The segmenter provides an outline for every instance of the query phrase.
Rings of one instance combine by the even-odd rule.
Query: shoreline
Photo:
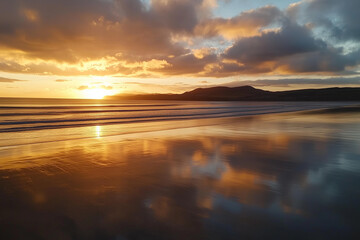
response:
[[[318,109],[297,110],[289,111],[281,111],[261,113],[252,113],[240,115],[236,115],[212,117],[195,118],[191,117],[187,118],[171,118],[142,120],[116,123],[89,124],[80,126],[71,126],[63,128],[46,128],[40,129],[9,132],[2,132],[12,135],[18,135],[24,133],[31,133],[51,131],[53,133],[63,130],[67,130],[71,132],[71,129],[87,131],[91,132],[95,128],[106,128],[110,129],[114,128],[131,129],[125,131],[117,130],[117,132],[108,134],[106,133],[101,134],[101,136],[97,135],[90,135],[78,137],[73,137],[64,139],[48,140],[37,142],[28,142],[16,144],[11,144],[5,145],[1,144],[1,138],[0,141],[0,149],[9,148],[33,144],[40,144],[53,143],[65,141],[80,141],[88,139],[92,139],[110,137],[115,137],[118,135],[136,134],[151,131],[162,131],[203,126],[223,124],[225,122],[232,121],[235,119],[242,119],[254,117],[269,116],[294,115],[301,114],[307,115],[316,114],[348,114],[360,112],[360,105],[348,105],[340,107],[330,107]],[[157,126],[160,123],[169,123],[170,126],[165,125]]]
[[[34,131],[33,133],[43,132],[48,134],[44,135],[45,140],[34,141],[34,138],[29,137],[30,140],[24,140],[24,142],[15,142],[11,144],[6,141],[5,145],[0,145],[1,154],[0,159],[5,159],[7,158],[16,159],[26,151],[28,156],[44,151],[45,153],[54,152],[69,146],[76,147],[74,146],[82,147],[94,144],[97,145],[111,144],[124,141],[131,139],[135,140],[140,139],[145,136],[151,136],[155,137],[162,136],[177,136],[179,132],[192,135],[192,133],[201,130],[205,132],[210,131],[207,129],[218,129],[235,128],[249,135],[254,135],[258,134],[257,124],[271,124],[278,121],[294,121],[294,119],[301,119],[298,121],[304,121],[308,118],[315,123],[322,119],[327,122],[333,122],[332,117],[341,114],[347,119],[349,117],[355,121],[354,116],[360,113],[360,106],[351,107],[345,106],[343,107],[296,111],[292,111],[251,115],[201,119],[189,119],[185,120],[181,119],[162,121],[160,127],[158,121],[143,122],[126,124],[119,124],[73,128],[75,130],[82,130],[86,132],[93,132],[92,136],[75,137],[60,139],[51,139],[48,135],[52,136],[48,131],[63,132],[64,129],[49,129]],[[249,123],[251,128],[246,128]],[[20,134],[23,132],[13,133],[14,134]],[[314,139],[319,136],[313,135]],[[224,134],[231,134],[228,131]],[[331,109],[335,109],[335,114]],[[326,118],[326,114],[331,117]],[[320,117],[314,119],[313,116]],[[38,136],[36,139],[43,138]]]
[[[86,239],[94,229],[108,239],[144,232],[158,239],[169,237],[167,228],[176,236],[186,230],[196,232],[201,240],[212,234],[213,229],[217,229],[217,239],[223,239],[230,227],[237,239],[257,235],[260,222],[263,235],[282,236],[285,230],[288,236],[299,236],[298,228],[305,233],[299,238],[306,238],[308,230],[314,231],[329,239],[337,233],[347,237],[358,232],[356,221],[360,215],[357,209],[359,198],[356,183],[360,177],[359,151],[360,131],[359,112],[318,114],[315,110],[239,117],[174,121],[96,127],[84,127],[95,137],[77,140],[68,140],[18,146],[0,150],[0,193],[3,197],[0,206],[1,225],[17,226],[4,233],[10,235],[18,229],[34,228],[34,234],[49,236],[69,236],[74,231],[80,239]],[[40,131],[33,131],[38,140],[50,140],[49,130],[45,130],[43,135],[39,135]],[[123,134],[105,136],[120,129]],[[72,228],[62,228],[70,219]],[[60,129],[61,136],[70,133]],[[139,132],[124,134],[132,129]],[[32,221],[36,215],[36,223]],[[250,228],[242,228],[246,224]]]

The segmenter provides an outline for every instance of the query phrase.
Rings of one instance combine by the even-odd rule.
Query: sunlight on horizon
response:
[[[82,96],[87,99],[102,99],[106,96],[114,94],[113,93],[113,91],[104,89],[102,88],[93,88],[91,89],[87,89],[83,90]]]

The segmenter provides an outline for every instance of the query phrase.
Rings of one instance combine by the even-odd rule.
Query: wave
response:
[[[238,112],[230,111],[226,112],[208,113],[185,115],[155,116],[137,117],[111,118],[95,119],[100,121],[109,120],[114,120],[116,121],[100,122],[85,122],[81,119],[81,123],[69,124],[45,125],[19,127],[6,128],[0,129],[0,133],[3,132],[11,132],[28,131],[48,129],[70,128],[74,127],[97,126],[101,125],[122,124],[141,122],[166,121],[180,120],[199,119],[212,118],[227,117],[244,116],[265,114],[289,112],[289,110],[279,110],[275,111],[266,111],[268,112],[261,111],[257,111],[257,113],[251,112]],[[59,123],[69,122],[80,121],[78,120],[67,120],[56,122]],[[94,119],[89,119],[86,121],[94,121]],[[29,124],[24,122],[18,124]],[[45,123],[44,121],[40,123]]]
[[[14,132],[29,131],[47,129],[56,129],[87,126],[91,126],[150,121],[179,120],[189,119],[210,118],[241,116],[309,110],[325,108],[331,106],[335,107],[341,105],[341,103],[286,103],[252,103],[224,102],[186,102],[159,104],[145,104],[140,102],[135,104],[97,105],[88,105],[84,106],[74,105],[64,105],[42,106],[37,105],[31,106],[0,106],[1,109],[8,111],[0,113],[0,132]]]
[[[89,108],[105,108],[124,107],[159,107],[164,106],[162,107],[171,106],[177,106],[181,104],[156,104],[158,105],[150,104],[128,104],[126,105],[86,105],[66,106],[0,106],[0,110],[3,109],[70,109]]]
[[[128,109],[106,110],[93,110],[71,111],[63,111],[41,112],[18,112],[4,113],[0,113],[0,117],[21,116],[31,116],[52,115],[74,114],[91,114],[112,113],[116,113],[137,112],[162,111],[175,111],[196,110],[211,110],[232,109],[239,109],[239,107],[189,107],[185,108],[161,108],[139,109]],[[241,109],[250,109],[255,107],[241,107]],[[258,110],[262,110],[262,108],[257,108]]]

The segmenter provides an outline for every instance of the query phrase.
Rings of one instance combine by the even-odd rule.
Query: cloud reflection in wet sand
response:
[[[0,235],[2,239],[202,239],[278,238],[283,237],[294,239],[348,239],[359,234],[358,226],[360,214],[358,206],[360,191],[356,185],[360,180],[358,140],[347,136],[349,126],[359,133],[358,115],[353,115],[350,122],[321,116],[313,123],[316,128],[316,137],[307,129],[311,116],[283,117],[269,121],[253,118],[250,123],[234,123],[229,125],[203,126],[191,133],[177,129],[173,135],[157,135],[125,139],[115,142],[100,141],[83,145],[71,145],[71,141],[54,153],[25,156],[17,159],[18,168],[7,168],[3,166],[0,171]],[[258,128],[256,133],[241,131],[240,124],[252,124]],[[26,165],[20,165],[24,161],[34,163]]]

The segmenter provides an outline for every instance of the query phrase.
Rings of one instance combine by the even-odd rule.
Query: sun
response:
[[[101,88],[93,88],[89,89],[85,89],[83,93],[85,98],[90,99],[102,99],[106,96],[111,94],[108,90]]]

